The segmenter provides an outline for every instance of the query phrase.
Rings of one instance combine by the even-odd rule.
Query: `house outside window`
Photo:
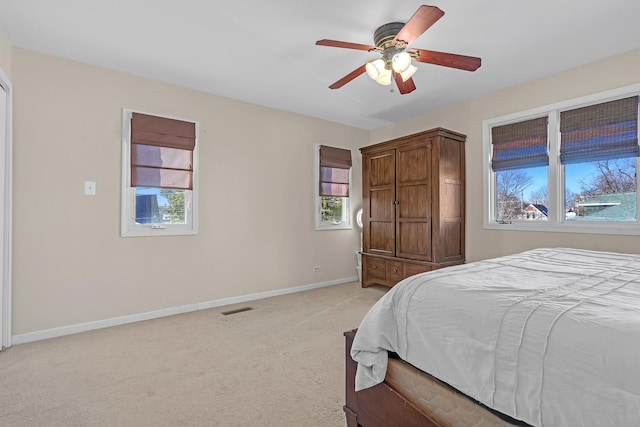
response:
[[[315,165],[316,199],[316,230],[348,229],[352,228],[351,221],[350,197],[351,173],[352,162],[350,150],[322,145],[316,145],[315,149],[316,155]]]
[[[484,227],[489,229],[568,232],[640,235],[640,225],[637,213],[638,200],[636,172],[640,147],[638,143],[638,108],[640,84],[488,120],[483,121],[484,191]]]
[[[183,120],[140,113],[129,110],[123,110],[123,147],[122,208],[121,233],[122,237],[137,236],[187,235],[197,233],[197,170],[198,160],[197,123]]]

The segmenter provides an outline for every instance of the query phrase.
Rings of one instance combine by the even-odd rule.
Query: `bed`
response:
[[[507,256],[446,268],[409,277],[392,288],[371,308],[357,329],[346,333],[347,372],[345,412],[348,426],[511,426],[640,426],[640,255],[561,248],[542,248]]]

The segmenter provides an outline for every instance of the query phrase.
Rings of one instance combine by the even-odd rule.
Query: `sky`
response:
[[[565,178],[566,180],[566,185],[572,193],[580,193],[581,187],[579,181],[584,180],[593,174],[595,169],[592,163],[581,163],[577,164],[568,165],[564,168],[569,172]],[[547,183],[547,167],[527,168],[527,173],[532,177],[533,183],[524,192],[524,197],[526,201],[532,201],[531,193],[535,192]]]
[[[168,205],[168,201],[164,196],[160,195],[160,189],[158,188],[144,187],[136,187],[136,195],[150,195],[154,194],[158,196],[157,198],[158,204],[159,206]]]

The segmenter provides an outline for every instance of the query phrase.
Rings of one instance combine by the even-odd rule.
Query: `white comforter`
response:
[[[413,276],[396,285],[373,306],[360,325],[350,354],[357,363],[356,390],[367,388],[383,381],[387,364],[387,350],[490,407],[535,426],[555,427],[606,426],[640,426],[640,256],[570,249],[537,249],[514,255],[442,269]]]

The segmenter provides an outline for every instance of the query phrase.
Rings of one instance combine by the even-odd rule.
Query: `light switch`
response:
[[[87,195],[95,195],[96,193],[96,183],[92,181],[85,181],[84,186],[84,194]]]

